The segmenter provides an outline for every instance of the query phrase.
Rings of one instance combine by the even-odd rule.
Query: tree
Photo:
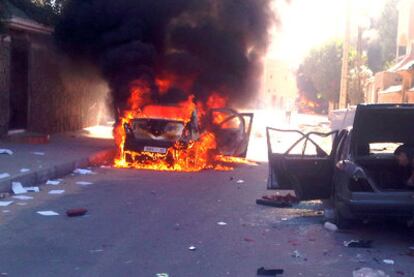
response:
[[[348,101],[351,105],[355,105],[366,101],[364,92],[369,82],[369,80],[373,75],[372,71],[365,65],[356,66],[350,70],[349,77],[348,97]]]
[[[377,31],[378,37],[370,43],[367,48],[368,65],[371,70],[375,72],[381,71],[386,69],[394,62],[396,53],[396,45],[398,29],[398,14],[397,5],[400,0],[387,0],[382,13],[378,20],[373,21],[373,29]]]
[[[311,81],[320,97],[328,101],[338,102],[339,98],[340,83],[341,72],[342,44],[335,41],[331,41],[318,48],[314,48],[304,60],[301,67],[301,70],[304,76]]]

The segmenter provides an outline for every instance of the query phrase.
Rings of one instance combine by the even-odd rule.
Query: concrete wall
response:
[[[0,137],[7,134],[9,118],[9,98],[10,76],[10,39],[6,37],[0,37]]]

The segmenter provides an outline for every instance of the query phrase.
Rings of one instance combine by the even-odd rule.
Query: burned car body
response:
[[[245,157],[253,119],[253,113],[239,113],[232,109],[227,108],[213,109],[209,110],[204,119],[207,122],[199,122],[196,108],[192,113],[190,120],[186,120],[180,119],[180,116],[173,116],[176,114],[180,114],[181,108],[177,106],[164,106],[151,105],[144,107],[144,114],[152,114],[152,116],[148,116],[133,118],[123,126],[126,135],[125,139],[124,150],[127,154],[127,160],[133,158],[127,153],[132,152],[146,153],[167,154],[169,148],[180,148],[184,149],[192,142],[197,141],[205,130],[212,132],[215,136],[217,143],[217,150],[219,154],[243,157]],[[149,109],[163,111],[164,116],[155,116],[153,112],[145,112]],[[139,155],[145,159],[150,158],[143,155]]]
[[[405,185],[406,175],[396,162],[393,153],[398,146],[403,144],[414,145],[414,105],[379,104],[377,105],[358,105],[355,112],[352,126],[328,133],[318,133],[312,132],[307,134],[294,130],[282,130],[267,128],[267,136],[269,151],[269,170],[268,189],[286,189],[295,190],[296,194],[301,200],[324,199],[332,199],[334,204],[336,220],[339,227],[346,227],[349,220],[357,218],[384,217],[412,218],[414,214],[414,191]],[[278,133],[289,136],[295,134],[298,138],[292,146],[288,147],[286,151],[278,151],[273,136]],[[324,140],[331,141],[324,144]]]

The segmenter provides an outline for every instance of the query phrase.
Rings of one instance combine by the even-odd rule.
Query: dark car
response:
[[[247,151],[247,146],[251,130],[253,114],[249,113],[239,113],[229,108],[213,109],[209,111],[206,117],[207,122],[199,123],[198,121],[197,110],[194,110],[189,121],[180,120],[180,116],[174,116],[180,113],[180,107],[172,106],[150,106],[146,108],[163,110],[165,115],[159,116],[145,116],[132,119],[129,123],[124,125],[126,136],[124,150],[128,151],[166,154],[169,148],[178,146],[184,148],[191,142],[199,139],[202,132],[208,129],[214,133],[217,141],[217,149],[220,154],[244,157]],[[165,113],[168,109],[169,113]]]
[[[328,199],[333,200],[337,225],[341,228],[348,226],[351,220],[375,217],[383,218],[388,217],[407,219],[414,218],[414,191],[408,187],[402,169],[398,165],[394,157],[394,151],[400,145],[414,145],[414,105],[379,104],[377,105],[358,105],[355,112],[352,126],[327,133],[321,133],[313,132],[305,134],[297,130],[282,130],[267,128],[267,136],[269,151],[269,168],[268,189],[285,189],[294,190],[299,200]],[[290,138],[294,144],[281,144],[281,137]]]

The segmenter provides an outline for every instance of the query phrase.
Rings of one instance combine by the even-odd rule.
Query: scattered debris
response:
[[[33,186],[31,187],[24,187],[24,189],[28,192],[40,192],[40,191],[39,187]]]
[[[101,165],[100,168],[107,169],[113,168],[111,166],[107,165]]]
[[[46,154],[43,152],[30,152],[34,155],[43,156]]]
[[[158,273],[157,272],[156,277],[169,277],[169,274],[167,273]]]
[[[28,204],[24,202],[19,202],[15,204],[21,206],[25,206]]]
[[[217,222],[218,225],[222,226],[226,226],[228,224],[225,222]]]
[[[37,213],[43,216],[58,216],[59,214],[59,213],[52,211],[37,211]]]
[[[275,276],[280,275],[284,273],[284,270],[282,269],[266,269],[263,267],[262,267],[257,270],[257,275],[262,276]]]
[[[245,181],[241,179],[239,179],[239,181],[238,179],[236,183],[239,184],[245,183]]]
[[[289,219],[287,218],[281,218],[281,221],[287,221]]]
[[[78,168],[73,171],[74,174],[85,175],[89,175],[96,174],[96,173],[89,169],[82,169]]]
[[[14,194],[22,194],[27,193],[27,190],[24,188],[23,187],[21,183],[19,182],[12,182],[12,190]]]
[[[12,154],[13,156],[13,151],[12,151],[9,149],[0,149],[0,154],[6,154],[11,156]]]
[[[0,179],[3,179],[11,177],[10,176],[10,174],[6,173],[0,173]]]
[[[345,247],[356,248],[372,248],[372,245],[373,241],[371,240],[351,240],[349,241],[344,241],[344,245]]]
[[[0,201],[0,207],[6,207],[12,204],[14,202],[12,201]]]
[[[90,253],[100,253],[104,251],[103,249],[97,249],[93,250],[90,250]]]
[[[46,185],[52,185],[57,186],[55,185],[60,185],[61,181],[62,180],[48,180],[46,183]]]
[[[249,242],[255,242],[255,240],[250,238],[244,238],[244,241]]]
[[[0,199],[2,199],[6,198],[10,196],[10,193],[6,192],[4,193],[0,193]]]
[[[22,168],[21,170],[20,168],[20,173],[25,173],[30,171],[30,169],[26,168]]]
[[[194,246],[190,246],[188,249],[188,250],[193,251],[195,251],[197,248]]]
[[[62,194],[66,191],[64,190],[51,190],[47,193],[50,194],[55,195]]]
[[[295,250],[292,255],[292,257],[296,258],[300,258],[302,256],[300,252],[297,250]]]
[[[17,196],[13,196],[12,198],[20,200],[32,200],[33,198],[32,196],[22,195],[15,195]]]
[[[384,263],[388,265],[394,265],[395,264],[394,260],[388,259],[384,259],[383,262]]]
[[[66,211],[66,215],[69,217],[73,217],[84,216],[88,211],[87,209],[83,208],[77,208],[73,209],[70,209]]]
[[[93,183],[92,182],[82,181],[77,181],[76,184],[79,185],[87,186],[88,185],[92,185]]]
[[[10,213],[10,210],[4,210],[1,212],[6,213]]]
[[[266,195],[261,198],[263,199],[258,199],[256,200],[256,204],[281,208],[293,207],[291,206],[299,202],[298,198],[290,194],[284,195],[286,196],[278,195],[279,194],[275,195],[268,196]]]
[[[334,224],[330,222],[325,222],[324,226],[326,229],[334,232],[338,230],[338,227]]]
[[[389,277],[389,275],[385,274],[385,272],[381,270],[377,270],[370,268],[365,267],[367,268],[362,268],[358,270],[353,271],[353,277]]]

